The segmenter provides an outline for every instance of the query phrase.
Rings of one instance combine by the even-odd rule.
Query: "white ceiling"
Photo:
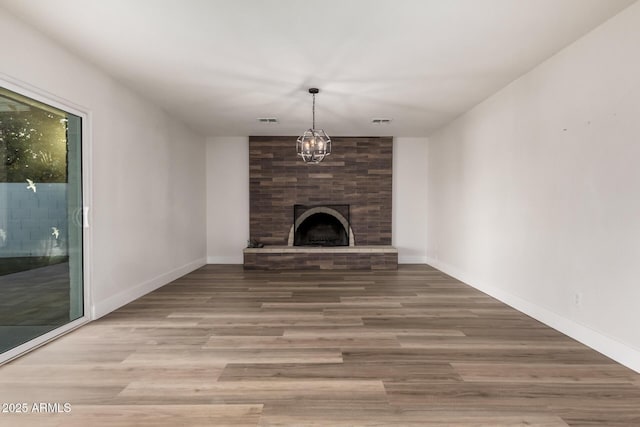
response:
[[[635,0],[54,0],[0,0],[1,6],[95,64],[206,136],[250,135],[296,135],[311,126],[311,97],[306,90],[312,86],[322,89],[317,98],[317,125],[331,135],[368,135],[425,136],[462,113],[626,7]],[[393,118],[391,125],[371,125],[373,117]],[[258,124],[257,117],[278,117],[280,124]]]

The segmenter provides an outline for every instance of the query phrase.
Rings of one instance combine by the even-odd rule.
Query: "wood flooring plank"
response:
[[[418,317],[422,319],[443,317],[450,318],[481,318],[477,315],[468,310],[456,308],[443,309],[439,308],[426,310],[424,309],[408,309],[405,307],[395,307],[391,306],[387,307],[379,307],[371,306],[367,307],[359,306],[341,305],[332,307],[325,308],[322,312],[325,316],[339,317],[349,315],[365,318],[369,321],[374,318],[382,318],[386,319]]]
[[[75,404],[110,404],[113,400],[128,384],[118,384],[86,383],[80,380],[73,383],[62,384],[40,383],[18,381],[14,382],[3,382],[0,391],[0,402],[4,403],[17,402],[27,402],[30,407],[33,403],[46,402],[71,402]]]
[[[516,348],[508,351],[482,348],[478,349],[455,349],[402,348],[398,350],[392,349],[381,349],[370,351],[366,349],[342,351],[343,360],[355,363],[387,363],[400,362],[404,363],[411,362],[416,363],[445,361],[449,363],[464,362],[504,362],[511,363],[515,362],[536,363],[602,364],[606,365],[611,363],[610,359],[594,351],[554,350],[530,348]]]
[[[175,396],[186,397],[194,397],[210,399],[214,403],[249,403],[279,401],[295,401],[299,402],[308,400],[339,401],[346,399],[353,401],[379,402],[383,404],[387,402],[384,387],[381,380],[309,380],[257,381],[185,382],[178,383],[159,379],[152,381],[131,382],[125,389],[120,392],[120,397],[139,397],[171,399]]]
[[[400,345],[404,348],[447,349],[452,351],[459,350],[473,350],[482,349],[506,351],[533,348],[531,349],[556,350],[570,350],[574,349],[579,351],[584,349],[583,345],[576,342],[564,339],[560,340],[553,340],[549,339],[541,340],[528,340],[525,338],[515,339],[503,338],[497,339],[484,337],[456,336],[452,337],[413,335],[405,335],[398,338]]]
[[[612,411],[640,402],[640,390],[632,386],[621,384],[606,385],[602,384],[566,384],[530,383],[525,386],[516,383],[476,382],[462,382],[458,383],[426,381],[398,382],[384,381],[390,404],[410,408],[419,408],[426,404],[433,408],[452,410],[461,406],[468,409],[486,410],[492,408],[499,410],[505,409],[521,411],[536,409],[542,413],[559,398],[568,402],[581,402],[585,405],[596,405],[604,411]]]
[[[401,308],[402,306],[399,302],[373,301],[355,301],[350,303],[338,302],[321,303],[303,302],[293,302],[271,303],[266,303],[262,304],[262,308],[267,309],[299,309],[303,311],[312,310],[319,310],[321,311],[333,308],[336,309],[349,309],[366,307],[375,309],[396,308]]]
[[[12,364],[3,369],[0,379],[0,384],[15,384],[36,386],[40,384],[67,386],[72,386],[76,384],[93,384],[103,386],[125,387],[132,381],[156,378],[161,377],[167,380],[176,382],[202,379],[217,380],[226,365],[221,364],[214,366],[171,366],[167,365],[131,366],[124,364],[112,364],[79,365],[75,364],[61,365],[40,365],[36,366],[25,364]]]
[[[198,322],[197,326],[232,327],[251,327],[255,326],[274,327],[326,327],[332,325],[336,327],[349,326],[359,326],[363,325],[363,321],[361,317],[355,316],[348,316],[332,316],[330,317],[324,316],[316,318],[303,318],[297,317],[285,318],[281,318],[277,316],[260,320],[259,317],[249,318],[251,317],[233,319],[225,318],[205,318]]]
[[[401,345],[396,338],[389,336],[375,337],[349,336],[345,337],[329,336],[292,336],[272,337],[260,336],[256,337],[242,336],[225,336],[223,337],[211,337],[202,348],[223,349],[268,349],[272,348],[305,349],[325,348],[346,349],[371,348],[397,348]]]
[[[228,326],[226,327],[215,327],[211,328],[211,336],[283,336],[285,330],[284,327],[247,326]]]
[[[264,405],[260,426],[365,426],[378,427],[399,426],[458,427],[523,427],[527,426],[548,427],[567,427],[567,423],[557,415],[523,411],[494,410],[490,411],[480,410],[468,411],[463,408],[447,411],[430,409],[426,406],[420,409],[406,409],[389,405],[385,406],[373,403],[357,402],[313,401],[301,405],[294,402],[270,402]]]
[[[394,364],[357,364],[345,363],[323,364],[304,363],[292,364],[243,364],[233,363],[226,366],[220,376],[218,381],[279,381],[295,379],[323,380],[336,379],[373,379],[404,381],[423,380],[437,380],[462,381],[461,376],[448,363]]]
[[[406,335],[419,336],[443,336],[447,337],[458,336],[465,336],[461,331],[449,329],[425,329],[417,331],[414,329],[387,329],[383,331],[373,328],[368,328],[364,326],[345,326],[340,328],[314,327],[291,327],[284,329],[283,337],[312,337],[325,338],[351,336],[356,337],[373,337],[384,338],[397,337]]]
[[[567,423],[559,416],[530,413],[507,415],[498,415],[494,413],[487,415],[475,413],[462,414],[456,410],[446,413],[417,413],[413,411],[401,413],[379,414],[369,411],[351,411],[347,413],[338,413],[328,410],[319,414],[282,415],[272,416],[264,415],[261,419],[259,426],[264,427],[296,426],[303,427],[351,427],[355,426],[366,427],[384,427],[393,426],[416,427],[528,427],[532,426],[541,427],[568,427]],[[284,413],[292,412],[285,409],[280,409]]]
[[[573,384],[579,383],[590,384],[620,384],[633,385],[636,375],[633,371],[616,364],[604,364],[598,365],[582,364],[508,363],[451,363],[452,368],[467,382],[524,383],[530,384],[534,383]]]
[[[163,352],[153,351],[139,351],[126,358],[121,364],[127,365],[160,366],[209,366],[213,367],[222,366],[229,362],[248,363],[300,363],[304,362],[317,363],[333,363],[342,362],[342,353],[337,349],[290,349],[286,348],[264,349],[215,349],[203,350],[199,348],[188,350],[171,350]]]

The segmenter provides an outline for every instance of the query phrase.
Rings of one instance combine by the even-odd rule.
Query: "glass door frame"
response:
[[[7,351],[0,355],[0,365],[16,358],[45,344],[89,322],[93,318],[92,301],[92,261],[91,254],[92,242],[91,213],[90,206],[92,206],[92,154],[91,131],[91,113],[89,109],[82,107],[23,82],[0,73],[0,86],[9,90],[77,116],[81,118],[82,194],[82,225],[83,245],[82,249],[83,257],[82,263],[83,267],[83,316]]]

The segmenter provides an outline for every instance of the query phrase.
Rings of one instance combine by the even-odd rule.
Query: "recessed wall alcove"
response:
[[[391,137],[333,137],[333,152],[320,164],[306,164],[296,156],[294,136],[278,137],[260,136],[249,138],[250,194],[250,238],[264,245],[264,248],[247,248],[244,252],[244,268],[279,269],[311,268],[342,269],[397,268],[397,250],[391,247],[392,235],[392,178],[393,146]],[[333,246],[317,242],[308,246],[295,246],[296,217],[293,209],[297,204],[312,207],[311,214],[332,214],[345,229],[349,243]],[[336,215],[328,211],[332,206],[348,206],[348,215],[341,211]],[[326,227],[340,228],[328,219]],[[332,231],[327,228],[319,233]]]

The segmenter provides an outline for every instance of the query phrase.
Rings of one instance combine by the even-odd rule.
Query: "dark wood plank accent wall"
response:
[[[332,137],[332,154],[318,165],[307,165],[297,158],[295,147],[296,137],[250,137],[250,237],[268,245],[286,245],[293,220],[293,205],[349,204],[352,227],[356,245],[391,245],[392,235],[392,166],[393,146],[391,137]]]

